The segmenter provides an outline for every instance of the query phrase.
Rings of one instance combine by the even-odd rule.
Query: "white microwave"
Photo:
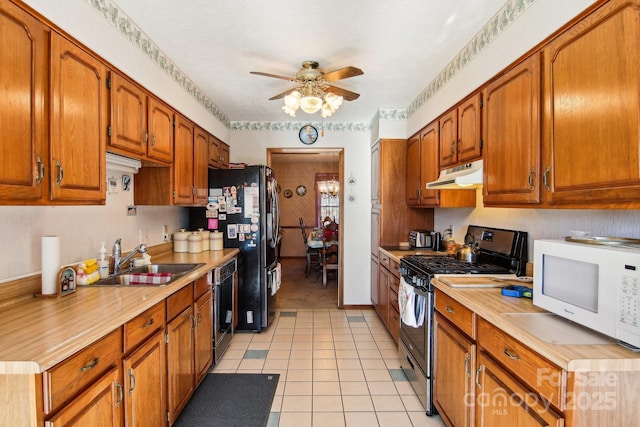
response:
[[[640,348],[640,249],[624,247],[566,242],[562,240],[534,240],[534,269],[533,304],[544,309],[632,346]]]

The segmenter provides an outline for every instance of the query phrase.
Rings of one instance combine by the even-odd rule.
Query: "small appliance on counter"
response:
[[[421,249],[440,250],[440,242],[441,240],[440,233],[429,230],[411,230],[408,237],[409,241],[409,247],[412,249]]]

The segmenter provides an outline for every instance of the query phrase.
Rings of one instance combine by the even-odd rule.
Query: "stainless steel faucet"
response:
[[[121,240],[120,238],[115,241],[112,251],[113,263],[113,273],[116,274],[121,272],[122,266],[132,259],[136,254],[143,254],[147,252],[147,248],[145,244],[141,244],[123,258],[121,256]],[[129,269],[132,267],[130,265]]]

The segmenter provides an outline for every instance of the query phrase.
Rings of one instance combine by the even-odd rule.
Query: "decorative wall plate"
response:
[[[307,190],[305,186],[303,185],[299,185],[296,189],[296,193],[300,196],[304,196],[307,192]]]
[[[285,190],[284,190],[283,194],[285,198],[291,198],[293,194],[292,191],[293,190],[287,189]]]
[[[316,142],[318,136],[318,132],[316,128],[312,125],[308,124],[299,129],[299,138],[302,143],[306,145],[310,145]]]

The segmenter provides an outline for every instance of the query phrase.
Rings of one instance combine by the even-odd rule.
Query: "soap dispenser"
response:
[[[97,261],[100,278],[107,278],[109,275],[109,260],[107,255],[106,246],[105,248],[106,243],[102,241],[101,247],[97,256]]]

